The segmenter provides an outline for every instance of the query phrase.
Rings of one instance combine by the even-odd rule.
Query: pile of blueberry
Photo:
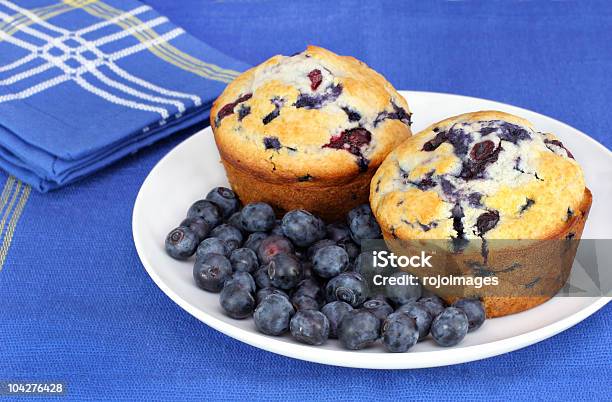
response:
[[[389,352],[404,352],[429,335],[441,346],[452,346],[460,342],[468,332],[479,328],[486,318],[482,303],[475,299],[463,299],[450,306],[433,294],[425,295],[421,287],[395,286],[372,296],[361,271],[370,253],[360,253],[362,241],[381,238],[381,231],[368,205],[362,205],[349,212],[346,223],[325,223],[319,218],[304,210],[292,210],[277,221],[273,208],[265,203],[252,203],[242,207],[234,192],[228,188],[218,187],[209,192],[205,199],[197,201],[189,208],[186,219],[167,235],[165,246],[168,254],[177,259],[187,259],[195,254],[193,274],[196,285],[206,291],[220,293],[220,303],[226,314],[235,319],[253,318],[257,329],[264,334],[278,336],[288,332],[298,341],[313,345],[321,345],[329,338],[338,338],[343,346],[352,350],[364,349],[380,339]]]

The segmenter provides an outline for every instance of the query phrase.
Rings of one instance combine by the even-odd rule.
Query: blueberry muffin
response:
[[[291,56],[275,56],[237,77],[214,103],[210,118],[217,146],[230,183],[243,202],[264,201],[278,208],[279,212],[299,208],[306,209],[329,220],[339,218],[352,208],[368,200],[370,178],[390,151],[410,136],[411,115],[407,102],[382,76],[355,58],[337,55],[319,47],[309,46],[304,52]]]
[[[552,134],[539,132],[527,121],[519,117],[496,111],[482,111],[456,116],[434,124],[404,142],[386,158],[372,180],[370,198],[372,209],[388,242],[411,240],[444,242],[453,256],[453,272],[462,275],[496,275],[503,284],[495,297],[483,297],[489,316],[504,315],[523,310],[547,300],[562,287],[569,274],[577,243],[560,253],[562,239],[579,239],[591,202],[591,194],[586,187],[582,169],[562,142]],[[478,252],[470,247],[478,244]]]

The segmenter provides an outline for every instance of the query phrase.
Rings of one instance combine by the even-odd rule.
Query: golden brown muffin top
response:
[[[338,179],[376,168],[390,151],[410,135],[410,112],[407,102],[381,75],[353,57],[340,56],[322,48],[309,46],[304,52],[291,56],[275,56],[239,76],[229,85],[215,102],[211,111],[211,123],[220,152],[224,158],[234,164],[271,180],[292,180],[309,181]]]
[[[384,230],[402,239],[537,239],[552,237],[561,230],[580,204],[584,195],[585,183],[582,170],[571,154],[553,134],[538,132],[528,121],[513,115],[496,111],[482,111],[456,116],[434,124],[407,140],[391,153],[382,164],[372,180],[370,196],[373,212]]]

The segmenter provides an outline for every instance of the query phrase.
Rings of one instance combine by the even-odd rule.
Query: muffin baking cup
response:
[[[528,121],[503,112],[487,111],[456,116],[434,124],[407,140],[389,155],[372,179],[370,199],[373,211],[380,224],[387,247],[397,255],[413,255],[424,251],[430,256],[431,268],[406,268],[420,278],[425,286],[450,302],[462,297],[477,297],[483,300],[488,317],[498,317],[526,310],[544,302],[556,294],[567,282],[592,201],[591,192],[585,187],[582,171],[572,155],[553,134],[537,132]],[[466,285],[466,278],[495,278],[497,284]],[[439,278],[447,278],[447,282],[462,277],[454,283],[441,284]],[[437,286],[431,286],[431,278],[438,278]]]
[[[383,77],[363,63],[351,57],[340,56],[319,47],[309,46],[304,52],[291,56],[276,56],[240,75],[229,85],[215,102],[211,111],[211,122],[217,146],[231,186],[244,203],[263,201],[272,204],[279,213],[294,209],[305,209],[330,221],[340,219],[351,209],[367,201],[372,176],[389,152],[410,136],[410,110],[405,100]]]

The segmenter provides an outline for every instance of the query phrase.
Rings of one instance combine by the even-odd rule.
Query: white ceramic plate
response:
[[[217,294],[208,293],[196,287],[192,278],[193,261],[183,262],[173,260],[164,251],[165,235],[182,220],[191,203],[202,198],[213,186],[228,185],[209,127],[189,138],[175,148],[156,165],[144,182],[136,200],[133,213],[133,234],[136,248],[146,270],[161,290],[186,311],[208,325],[231,337],[256,347],[290,357],[326,364],[365,368],[391,369],[431,367],[461,363],[493,356],[519,349],[550,337],[580,322],[605,305],[610,298],[557,297],[538,307],[519,314],[489,320],[478,330],[468,335],[461,344],[451,348],[442,348],[427,340],[416,345],[410,352],[402,354],[385,353],[382,347],[375,347],[361,351],[344,351],[336,341],[331,340],[321,347],[313,347],[297,343],[288,336],[272,337],[257,333],[252,319],[234,320],[224,315],[219,305]],[[612,238],[612,210],[605,205],[612,197],[612,181],[597,179],[612,176],[612,153],[603,146],[574,128],[548,117],[526,110],[493,101],[447,94],[403,91],[414,113],[413,130],[417,132],[432,123],[457,114],[480,110],[495,109],[519,115],[529,120],[540,130],[556,133],[583,166],[594,200],[583,238]]]

